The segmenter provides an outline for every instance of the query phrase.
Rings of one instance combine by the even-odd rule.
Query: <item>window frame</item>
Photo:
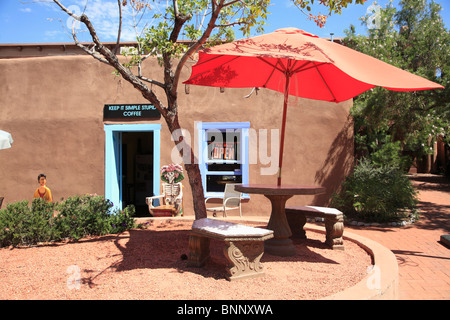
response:
[[[204,194],[205,198],[215,197],[216,198],[223,198],[225,192],[207,192],[207,175],[236,175],[236,171],[208,171],[208,163],[219,163],[224,164],[237,162],[234,160],[209,160],[208,157],[207,130],[217,130],[221,131],[232,130],[238,130],[241,132],[240,147],[240,161],[236,161],[241,165],[240,174],[242,177],[242,184],[249,184],[249,134],[250,122],[197,122],[198,138],[198,144],[200,152],[199,157],[199,166],[201,174]],[[250,198],[248,194],[242,194],[242,199],[248,199]]]

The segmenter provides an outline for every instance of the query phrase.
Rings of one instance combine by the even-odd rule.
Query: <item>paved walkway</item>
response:
[[[362,227],[346,226],[346,229],[353,233],[369,238],[383,245],[389,249],[396,255],[399,266],[399,298],[410,300],[450,300],[450,249],[440,243],[440,235],[450,234],[450,184],[444,179],[438,176],[428,175],[417,175],[412,177],[413,184],[419,189],[420,208],[422,212],[421,219],[415,224],[410,226],[386,228],[376,227]]]

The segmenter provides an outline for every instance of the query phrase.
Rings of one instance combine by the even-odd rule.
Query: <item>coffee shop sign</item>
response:
[[[151,119],[159,119],[161,115],[154,105],[144,104],[117,104],[113,105],[104,105],[104,119],[120,119],[124,120]]]

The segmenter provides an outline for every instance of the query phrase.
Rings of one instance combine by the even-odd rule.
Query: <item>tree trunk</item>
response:
[[[77,20],[85,24],[96,46],[96,49],[105,59],[99,58],[93,53],[88,50],[87,53],[98,59],[102,62],[111,66],[121,74],[124,79],[132,84],[136,89],[140,91],[144,98],[154,105],[161,113],[165,120],[173,137],[175,131],[182,133],[178,120],[178,112],[176,83],[178,83],[179,71],[184,64],[180,63],[176,78],[172,71],[172,62],[169,54],[164,54],[164,74],[165,84],[158,84],[165,90],[169,107],[165,108],[153,91],[142,81],[127,68],[120,63],[117,54],[118,42],[113,52],[106,47],[101,43],[91,22],[88,17],[84,14],[78,17],[73,14],[58,1],[53,1],[65,12]],[[185,150],[190,150],[189,163],[185,163],[185,166],[192,192],[195,219],[207,218],[201,175],[200,171],[191,146],[186,146],[183,135],[175,143],[182,157]],[[214,27],[214,22],[217,18],[222,6],[213,12],[213,19],[209,26],[210,30],[206,32],[197,45],[191,48],[190,55],[185,57],[185,61],[200,45],[205,42],[211,31]],[[179,33],[183,24],[189,17],[176,14],[176,26],[171,35],[171,41],[176,42]],[[74,33],[74,41],[76,39]]]
[[[184,163],[192,193],[194,211],[196,220],[207,217],[203,188],[201,175],[198,163],[198,161],[195,161],[195,156],[191,146],[187,146],[183,136],[179,136],[181,137],[175,143],[179,152],[181,156],[185,159],[184,152],[190,149],[189,159],[188,163]],[[165,117],[166,122],[171,133],[174,137],[174,132],[181,133],[181,128],[178,121],[178,117],[176,114],[173,118],[169,117]]]
[[[204,194],[203,191],[202,180],[198,164],[185,164],[185,166],[188,176],[192,192],[193,203],[194,207],[195,219],[201,219],[207,217]]]

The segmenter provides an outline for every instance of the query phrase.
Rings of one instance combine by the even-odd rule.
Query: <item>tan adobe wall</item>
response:
[[[37,175],[42,172],[47,174],[48,185],[52,190],[55,201],[76,194],[93,193],[104,194],[105,156],[105,137],[103,115],[103,105],[111,104],[148,103],[131,85],[112,74],[112,68],[86,55],[0,59],[0,128],[13,134],[14,142],[12,149],[0,150],[0,195],[5,197],[4,204],[20,200],[31,200],[34,191],[37,187]],[[283,184],[317,184],[327,187],[327,194],[318,196],[298,196],[289,200],[289,205],[326,204],[331,194],[350,170],[353,162],[353,126],[349,114],[351,100],[339,104],[299,99],[298,106],[289,107],[283,168]],[[281,129],[282,94],[263,89],[249,98],[244,98],[252,89],[227,89],[222,93],[216,88],[190,86],[190,93],[186,95],[184,85],[179,86],[179,116],[182,127],[188,130],[194,139],[195,121],[212,122],[250,122],[251,128],[258,133],[260,129]],[[262,196],[252,195],[251,200],[244,202],[243,215],[269,214],[270,202]],[[155,121],[162,124],[161,135],[161,165],[171,163],[171,153],[174,145],[166,125],[163,119]],[[249,183],[276,183],[276,175],[261,175],[260,169],[269,166],[264,164],[256,156],[257,164],[250,164]],[[161,79],[162,70],[155,61],[149,61],[143,68],[147,77]],[[192,216],[192,203],[189,185],[185,178],[185,213]],[[181,80],[188,79],[190,68],[186,67]],[[260,142],[258,134],[253,142]]]

